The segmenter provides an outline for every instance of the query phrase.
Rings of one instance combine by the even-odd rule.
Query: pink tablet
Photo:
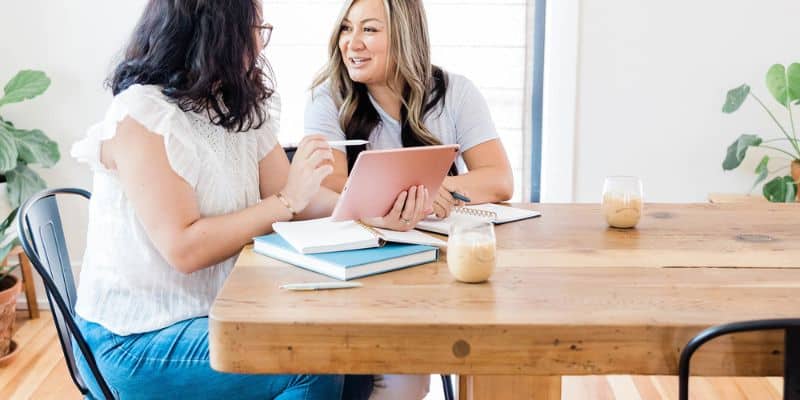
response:
[[[363,218],[384,216],[388,213],[400,193],[415,185],[423,185],[428,189],[429,198],[425,208],[430,209],[441,184],[457,155],[459,147],[458,144],[404,148],[400,149],[361,151],[353,167],[332,215],[334,221],[355,220]]]

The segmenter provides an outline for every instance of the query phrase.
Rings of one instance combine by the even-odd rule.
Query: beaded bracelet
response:
[[[279,200],[285,207],[287,209],[292,213],[292,217],[296,217],[297,213],[286,198],[281,192],[276,192],[276,196]]]

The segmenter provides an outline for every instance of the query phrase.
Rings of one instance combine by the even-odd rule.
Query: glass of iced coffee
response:
[[[616,228],[634,228],[640,219],[642,214],[643,204],[642,184],[639,178],[631,176],[612,176],[606,178],[604,183],[601,209],[609,226]]]
[[[459,281],[470,283],[486,282],[494,271],[496,264],[496,242],[493,223],[486,221],[459,221],[451,225],[448,238],[447,261],[449,271]]]

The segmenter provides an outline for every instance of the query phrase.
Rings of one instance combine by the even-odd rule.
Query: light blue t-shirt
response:
[[[474,146],[499,137],[493,122],[485,99],[471,81],[458,74],[446,73],[448,79],[443,112],[441,112],[441,103],[428,113],[424,119],[425,127],[444,144],[460,144],[460,149],[456,163],[459,173],[465,173],[467,169],[461,154]],[[306,104],[304,118],[304,130],[306,134],[321,134],[332,140],[345,140],[345,134],[338,123],[339,111],[331,95],[329,84],[327,82],[314,89]],[[385,149],[402,148],[401,129],[400,123],[385,112],[370,95],[370,100],[380,116],[381,121],[370,134],[367,149]],[[333,147],[336,149],[345,152],[344,147]]]

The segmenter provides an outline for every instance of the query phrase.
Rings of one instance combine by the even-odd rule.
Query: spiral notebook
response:
[[[357,221],[341,221],[335,222],[330,217],[303,221],[279,222],[273,223],[273,230],[278,234],[295,249],[302,254],[310,254],[379,247],[388,242],[424,245],[439,247],[447,246],[444,241],[415,230],[403,232],[389,230],[372,227]]]
[[[486,204],[472,205],[454,208],[449,218],[441,219],[431,216],[419,222],[416,227],[418,229],[438,233],[445,235],[449,234],[450,224],[458,220],[484,220],[495,224],[499,224],[537,217],[541,216],[541,212],[525,209],[488,203]]]

